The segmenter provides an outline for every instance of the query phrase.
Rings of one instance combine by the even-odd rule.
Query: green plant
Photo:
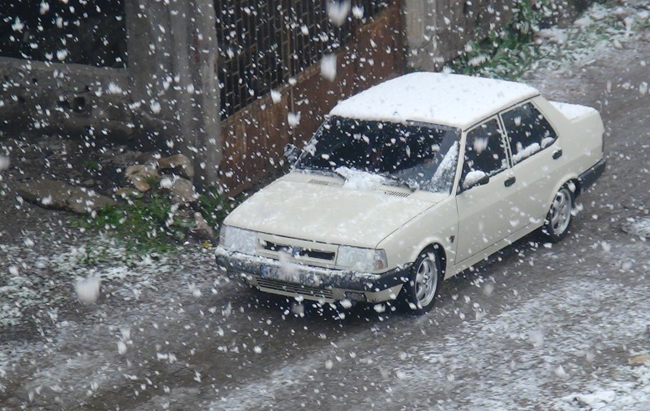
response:
[[[160,176],[154,175],[148,175],[143,179],[152,187],[157,187],[159,184],[161,180]]]
[[[587,27],[570,26],[560,30],[566,37],[561,41],[557,42],[534,41],[538,29],[551,27],[565,10],[567,2],[559,0],[517,0],[513,21],[503,29],[489,33],[485,40],[470,42],[460,56],[447,65],[446,69],[454,72],[518,80],[533,67],[550,67],[556,69],[566,63],[584,58],[595,45],[602,42],[611,42],[611,35],[627,35],[631,28],[613,14],[603,16]],[[606,0],[576,0],[572,2],[576,11],[584,11],[596,4],[614,4]],[[644,30],[649,24],[647,20],[637,18],[633,24],[635,30]],[[600,6],[601,13],[606,6]]]
[[[90,215],[76,224],[83,228],[107,232],[123,240],[129,252],[166,252],[172,248],[178,227],[179,216],[177,215],[178,207],[171,204],[170,200],[157,192],[147,197],[132,200],[128,203],[115,206],[109,206],[101,210],[94,215]]]
[[[198,210],[203,216],[211,227],[217,227],[223,220],[237,205],[243,201],[243,196],[241,195],[234,198],[226,196],[215,187],[210,187],[207,191],[199,196],[197,204]]]
[[[512,67],[512,72],[504,73],[503,77],[511,78],[518,77],[531,61],[539,56],[538,47],[532,42],[535,32],[539,30],[541,25],[547,26],[552,23],[555,17],[551,6],[554,0],[539,0],[535,2],[531,0],[518,0],[515,4],[512,21],[505,28],[491,31],[484,40],[469,42],[460,56],[452,61],[447,67],[453,71],[471,75],[482,71],[486,68],[496,68],[514,60],[522,63]]]
[[[92,215],[87,216],[74,222],[75,226],[106,233],[118,238],[125,245],[128,252],[132,254],[148,253],[166,253],[174,249],[179,243],[186,239],[188,233],[195,225],[193,212],[200,212],[212,228],[218,226],[229,212],[241,201],[241,196],[237,198],[231,198],[221,193],[215,188],[211,188],[199,196],[193,210],[182,208],[172,203],[168,196],[160,192],[154,192],[146,195],[142,198],[129,199],[127,203],[122,203],[116,206],[109,206]],[[93,265],[103,262],[104,254],[96,250],[87,249],[84,264]]]
[[[88,160],[84,162],[84,167],[89,170],[98,170],[101,168],[100,164],[96,161],[90,160]]]

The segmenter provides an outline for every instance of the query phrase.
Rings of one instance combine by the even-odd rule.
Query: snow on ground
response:
[[[631,218],[627,221],[622,224],[622,229],[626,232],[632,235],[638,236],[642,238],[650,238],[650,220],[649,216],[644,218]]]
[[[33,246],[35,240],[25,237],[25,245],[14,245],[0,244],[0,254],[7,256],[0,264],[0,269],[4,268],[0,275],[0,327],[15,326],[30,321],[28,317],[44,307],[53,308],[70,299],[76,284],[91,278],[110,283],[120,283],[129,287],[136,293],[143,287],[148,286],[154,277],[172,272],[171,262],[169,256],[141,256],[131,253],[114,241],[103,237],[91,240],[87,244],[79,246],[54,245],[54,250],[47,248],[47,254],[40,255],[40,249]],[[42,238],[37,241],[51,243],[51,239]]]
[[[332,401],[315,389],[325,380],[324,373],[360,390],[370,388],[367,399],[355,408],[402,409],[457,409],[482,410],[545,409],[563,411],[594,410],[650,410],[650,369],[648,365],[628,366],[629,358],[643,348],[650,352],[650,334],[645,330],[650,321],[650,285],[643,276],[632,284],[607,277],[604,269],[581,274],[578,282],[570,278],[513,309],[506,309],[496,316],[480,314],[429,343],[410,345],[404,335],[384,335],[383,340],[395,342],[392,354],[378,354],[378,343],[370,330],[365,335],[332,344],[333,348],[315,353],[304,360],[276,370],[258,381],[249,384],[207,405],[210,410],[237,410],[266,409],[295,399],[297,393],[313,393],[304,397],[306,404],[313,405],[312,401]],[[621,245],[609,251],[623,261],[647,254],[647,245],[639,242],[631,246]],[[650,258],[646,258],[628,269],[628,276],[634,277],[650,270]],[[430,317],[418,319],[422,330],[430,328]],[[454,393],[461,402],[445,403],[450,393]]]
[[[35,366],[35,368],[28,381],[22,381],[20,391],[25,393],[29,401],[39,403],[39,397],[46,395],[58,395],[68,399],[73,392],[84,398],[108,382],[118,380],[127,367],[115,366],[121,363],[116,345],[117,339],[105,331],[105,324],[100,320],[92,325],[70,321],[58,321],[53,317],[57,329],[57,333],[36,344],[29,342],[4,344],[0,345],[0,394],[5,392],[6,387],[3,383],[3,375],[18,375]],[[84,352],[81,341],[74,341],[81,338],[94,344],[95,350],[91,352]],[[112,350],[106,349],[107,339],[116,347]],[[74,347],[80,347],[80,352],[74,352]]]
[[[635,242],[598,243],[584,254],[600,260],[587,272],[565,273],[559,283],[535,288],[525,300],[489,313],[467,300],[467,305],[476,308],[456,326],[448,316],[466,315],[446,307],[418,320],[399,318],[369,327],[360,331],[347,325],[342,334],[350,333],[327,346],[298,350],[290,343],[281,348],[293,357],[290,362],[266,362],[275,366],[240,384],[225,388],[219,393],[187,386],[165,390],[140,407],[144,410],[165,408],[171,400],[204,405],[193,409],[234,410],[281,408],[283,404],[321,405],[333,409],[463,409],[476,410],[545,409],[561,411],[596,410],[650,411],[650,367],[628,363],[633,356],[650,352],[650,296],[648,244],[635,236]],[[33,405],[75,407],[85,399],[121,388],[124,381],[138,381],[138,391],[155,389],[140,372],[154,362],[182,369],[181,352],[170,352],[175,332],[193,325],[186,302],[222,292],[223,278],[215,273],[212,254],[199,250],[185,250],[185,255],[128,257],[122,249],[106,239],[92,240],[80,247],[60,244],[42,249],[41,243],[54,240],[29,236],[20,244],[0,244],[0,285],[0,330],[8,332],[0,337],[0,399],[9,394],[19,398],[15,410]],[[613,10],[597,3],[572,28],[552,30],[540,48],[547,56],[533,66],[531,73],[543,67],[556,75],[543,85],[571,98],[571,72],[587,66],[638,39],[637,28],[650,24],[648,12],[631,6]],[[102,279],[97,304],[78,303],[74,285],[89,278]],[[264,359],[272,350],[274,341],[260,339],[250,347],[252,358]],[[11,330],[33,325],[39,334],[30,339],[13,338]],[[487,282],[482,285],[485,294],[517,291]],[[647,219],[635,219],[627,225],[638,232],[647,232]],[[133,363],[130,356],[138,349],[145,350],[143,363]],[[648,87],[642,83],[626,85],[645,96]],[[214,313],[203,299],[194,309]],[[409,332],[437,334],[433,337],[409,336]],[[287,334],[288,326],[283,322],[275,332]],[[333,389],[332,381],[340,381],[341,395]],[[265,321],[254,330],[266,334]],[[163,320],[179,328],[164,329]],[[174,346],[182,350],[190,339]],[[357,395],[351,400],[345,396],[354,391]],[[149,339],[163,339],[158,346]],[[203,380],[197,370],[195,382]],[[236,318],[244,321],[248,312]],[[213,347],[215,357],[221,351]]]
[[[0,301],[13,309],[0,309],[0,323],[9,338],[6,342],[0,341],[0,398],[7,393],[8,385],[18,385],[13,387],[14,394],[28,399],[30,404],[46,407],[54,401],[66,409],[119,381],[137,379],[138,368],[129,362],[127,353],[136,344],[147,346],[146,333],[157,329],[165,323],[173,323],[185,315],[183,304],[200,298],[204,294],[215,294],[230,280],[216,275],[213,253],[200,248],[184,250],[184,254],[172,254],[165,256],[135,256],[107,239],[97,239],[92,247],[60,246],[59,252],[51,256],[39,256],[37,251],[14,246],[0,245],[0,250],[12,258],[10,267],[21,267],[5,287],[0,287]],[[102,280],[98,304],[85,304],[76,300],[75,287],[89,279]],[[34,325],[42,339],[35,341],[28,339],[23,341],[10,339],[13,326]],[[173,363],[176,355],[165,352],[161,347],[157,360]],[[25,381],[16,380],[17,376],[28,376]],[[155,352],[158,347],[147,347]],[[26,261],[36,261],[32,266]]]
[[[644,28],[650,26],[650,10],[646,9],[647,5],[629,1],[627,6],[612,7],[608,4],[595,3],[571,26],[564,28],[555,27],[541,31],[537,37],[537,44],[528,47],[518,55],[514,55],[507,61],[495,66],[488,65],[478,71],[481,75],[500,78],[506,75],[521,78],[541,69],[549,69],[556,72],[563,72],[567,74],[595,63],[607,50],[626,48],[628,43],[637,40],[638,33],[642,33]],[[643,35],[648,36],[647,32]]]

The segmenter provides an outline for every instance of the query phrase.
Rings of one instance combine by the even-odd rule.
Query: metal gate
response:
[[[290,79],[319,61],[323,54],[333,53],[351,40],[354,30],[388,7],[387,2],[374,0],[356,0],[350,3],[351,10],[345,23],[338,28],[330,22],[327,12],[327,3],[334,0],[214,0],[217,19],[217,37],[219,48],[218,73],[221,91],[221,118],[226,118]]]
[[[218,69],[221,92],[221,132],[223,140],[223,160],[220,166],[220,179],[230,193],[235,194],[263,180],[282,163],[282,148],[289,142],[300,145],[312,135],[328,111],[341,99],[403,72],[404,68],[404,53],[399,0],[382,1],[372,0],[352,0],[351,10],[345,23],[338,28],[330,22],[325,3],[333,0],[216,0],[219,53]],[[337,61],[337,72],[334,80],[323,78],[318,62],[324,54],[334,54]],[[290,122],[287,118],[298,115],[300,123]],[[272,89],[276,91],[275,96],[269,94]]]

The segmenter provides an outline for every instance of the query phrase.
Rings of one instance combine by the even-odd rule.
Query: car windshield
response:
[[[457,165],[460,132],[458,129],[436,125],[411,122],[403,123],[358,120],[339,117],[330,117],[320,128],[306,147],[296,165],[296,169],[309,170],[320,170],[336,172],[340,167],[380,175],[393,182],[406,185],[412,189],[418,189],[442,193],[450,193]]]

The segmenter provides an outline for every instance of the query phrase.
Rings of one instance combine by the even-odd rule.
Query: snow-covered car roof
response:
[[[508,81],[453,74],[421,72],[402,76],[382,83],[341,102],[331,110],[330,115],[367,120],[377,120],[395,122],[403,122],[407,120],[445,125],[465,129],[472,126],[493,113],[528,98],[539,95],[539,91],[527,85]]]

